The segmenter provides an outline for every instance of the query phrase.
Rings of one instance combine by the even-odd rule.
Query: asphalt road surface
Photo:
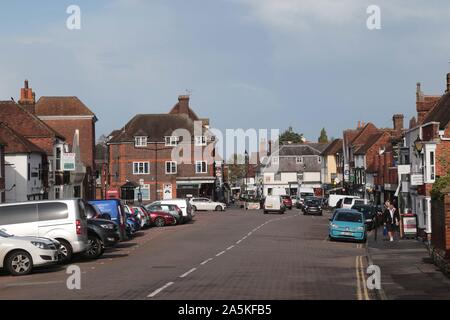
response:
[[[247,211],[234,209],[223,212],[198,212],[193,222],[189,224],[158,229],[154,228],[140,232],[134,240],[118,244],[117,248],[108,250],[101,259],[93,261],[74,260],[73,264],[81,268],[81,290],[68,290],[66,266],[55,266],[37,270],[33,274],[23,277],[12,277],[0,271],[0,299],[123,299],[142,300],[173,299],[177,300],[246,299],[254,300],[271,299],[369,299],[375,297],[366,289],[363,271],[367,265],[364,245],[352,243],[330,242],[327,238],[329,212],[322,217],[304,216],[294,209],[283,215],[273,214],[264,215],[261,211]]]

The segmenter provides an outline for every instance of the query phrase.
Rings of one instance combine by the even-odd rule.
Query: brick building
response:
[[[165,198],[185,197],[187,195],[213,197],[215,188],[214,163],[214,145],[215,137],[208,131],[209,125],[209,119],[200,119],[189,106],[189,96],[179,96],[178,102],[168,114],[139,114],[132,118],[121,130],[117,130],[111,133],[107,144],[108,148],[108,167],[107,178],[108,190],[107,194],[113,197],[120,196],[120,187],[129,182],[133,183],[136,187],[135,198],[138,198],[138,189],[142,194],[142,201],[147,202]],[[203,157],[204,150],[209,150],[210,158]],[[173,153],[182,156],[184,160],[174,158]]]
[[[420,83],[417,87],[417,99],[416,104],[417,116],[418,122],[411,122],[412,126],[405,132],[405,142],[401,151],[401,163],[406,169],[401,177],[402,183],[402,197],[401,208],[404,212],[410,210],[418,215],[419,228],[423,236],[429,238],[432,232],[431,225],[431,190],[437,178],[449,174],[450,164],[450,73],[447,76],[447,88],[444,95],[440,96],[425,96],[420,89]],[[428,99],[428,104],[424,103],[426,97],[434,97]]]
[[[3,203],[5,200],[5,154],[4,152],[6,143],[0,139],[0,203]]]

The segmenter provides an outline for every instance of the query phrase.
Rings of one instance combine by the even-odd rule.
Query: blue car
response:
[[[362,242],[365,242],[367,238],[367,232],[364,215],[360,212],[356,210],[348,209],[339,209],[334,212],[333,216],[330,220],[329,229],[329,238],[331,241],[336,240],[354,240]]]
[[[126,223],[127,218],[125,210],[123,206],[120,201],[121,200],[112,199],[110,200],[99,200],[89,201],[88,203],[94,206],[99,210],[101,214],[101,218],[113,221],[118,227],[119,236],[121,241],[127,240]]]

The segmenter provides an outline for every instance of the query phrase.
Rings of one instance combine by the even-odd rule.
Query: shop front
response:
[[[215,178],[204,178],[200,179],[190,178],[185,179],[177,179],[177,188],[176,192],[177,198],[205,197],[206,198],[213,199],[215,190]]]

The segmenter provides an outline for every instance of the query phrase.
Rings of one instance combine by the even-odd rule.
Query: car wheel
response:
[[[158,227],[164,227],[165,225],[165,220],[163,218],[159,217],[155,219],[155,226]]]
[[[95,259],[99,257],[103,254],[103,244],[102,242],[97,236],[93,235],[89,235],[88,238],[88,245],[89,247],[87,251],[85,251],[84,256],[91,259]]]
[[[223,211],[223,210],[222,206],[218,205],[217,207],[216,205],[215,211]]]
[[[196,206],[192,206],[192,210],[195,211],[197,211],[197,207]]]
[[[55,239],[58,240],[60,243],[60,263],[63,264],[67,263],[72,260],[73,252],[73,250],[71,246],[66,240],[60,239]]]
[[[5,266],[9,273],[14,276],[21,276],[29,274],[32,270],[33,266],[33,263],[31,255],[28,252],[20,250],[22,251],[16,251],[12,253],[7,257]]]

